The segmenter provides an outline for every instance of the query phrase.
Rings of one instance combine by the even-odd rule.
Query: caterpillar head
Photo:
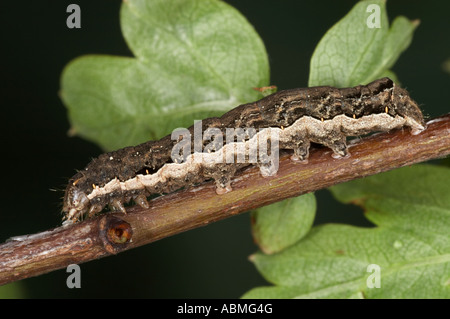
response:
[[[419,133],[425,129],[425,123],[423,115],[417,103],[411,98],[406,90],[401,88],[397,86],[394,86],[393,97],[393,105],[395,109],[396,113],[405,118],[407,122],[407,125],[411,127],[413,134]]]

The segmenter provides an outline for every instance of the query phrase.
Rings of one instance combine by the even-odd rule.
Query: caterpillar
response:
[[[307,162],[311,142],[321,144],[331,149],[335,156],[348,156],[346,137],[405,127],[410,127],[413,135],[425,129],[424,119],[419,107],[406,90],[399,87],[390,78],[382,78],[365,85],[347,88],[337,88],[325,86],[285,90],[277,92],[254,102],[238,106],[221,116],[205,119],[184,130],[176,131],[162,139],[105,153],[94,159],[82,170],[77,172],[69,181],[64,195],[63,206],[64,220],[74,222],[101,213],[107,205],[111,211],[126,212],[124,204],[132,201],[144,208],[150,207],[147,198],[152,195],[168,193],[212,179],[216,182],[216,192],[220,194],[231,191],[232,178],[237,170],[249,165],[259,165],[262,175],[273,175],[276,171],[276,154],[279,149],[293,150],[292,160]],[[266,146],[265,152],[253,151],[255,146]]]

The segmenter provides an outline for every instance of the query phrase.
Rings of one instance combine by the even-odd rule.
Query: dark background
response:
[[[132,56],[120,32],[119,17],[120,0],[90,0],[80,1],[42,0],[38,1],[2,1],[0,8],[1,57],[0,62],[1,139],[2,179],[1,188],[0,243],[12,236],[39,232],[60,225],[60,205],[62,193],[50,190],[64,188],[67,178],[101,152],[98,147],[79,138],[70,138],[67,134],[69,127],[65,109],[58,96],[60,74],[64,66],[75,57],[91,53]],[[36,298],[59,297],[231,298],[237,298],[253,287],[266,284],[247,258],[258,249],[251,240],[249,214],[243,214],[226,220],[114,256],[80,265],[82,289],[67,289],[66,284],[67,272],[61,270],[0,288],[0,296],[32,297]],[[266,45],[271,65],[271,83],[282,89],[307,86],[310,58],[316,45],[324,33],[350,10],[356,1],[333,0],[311,1],[232,0],[227,2],[236,7],[254,26]],[[425,1],[395,1],[386,3],[390,19],[399,15],[422,20],[410,47],[401,57],[393,69],[414,98],[420,103],[426,114],[432,117],[448,112],[450,75],[444,72],[442,65],[450,57],[449,24],[450,2],[433,0]],[[336,222],[369,226],[359,209],[339,204],[325,190],[317,192],[318,212],[316,223]],[[68,29],[66,25],[66,8],[71,2],[81,6],[82,29]]]

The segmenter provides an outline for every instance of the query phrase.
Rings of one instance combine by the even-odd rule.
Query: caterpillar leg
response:
[[[126,210],[121,200],[116,198],[117,199],[113,199],[109,204],[109,207],[111,211],[121,212],[122,213],[126,214]]]
[[[98,204],[96,203],[91,206],[88,212],[88,218],[90,218],[94,217],[94,216],[102,211],[104,207],[100,204]]]
[[[205,177],[211,178],[215,180],[216,186],[216,193],[220,195],[232,191],[231,182],[232,177],[235,175],[236,169],[235,165],[225,164],[218,164],[215,169],[213,168],[208,168],[204,169],[204,173]]]
[[[278,163],[273,162],[275,161],[271,161],[267,163],[258,163],[258,166],[263,177],[268,177],[276,175],[277,172],[279,167]]]
[[[294,153],[291,157],[292,160],[304,163],[308,163],[307,162],[309,155],[310,141],[306,139],[303,139],[296,143],[294,147]]]
[[[141,194],[134,197],[134,199],[135,203],[139,205],[141,207],[145,209],[148,209],[150,206],[145,195]]]
[[[345,157],[349,155],[348,149],[345,136],[339,139],[338,139],[326,144],[329,148],[331,148],[334,153],[332,156],[335,158]]]
[[[232,191],[231,182],[230,180],[226,181],[216,181],[216,193],[219,195],[225,194]]]
[[[235,171],[233,170],[223,171],[222,169],[222,175],[218,176],[217,175],[214,179],[216,183],[216,194],[221,195],[232,191],[231,182],[231,180],[235,173]]]
[[[289,140],[281,142],[281,149],[290,149],[294,150],[294,154],[290,157],[292,161],[306,163],[309,156],[310,140],[305,132],[300,132],[298,131],[291,135]]]

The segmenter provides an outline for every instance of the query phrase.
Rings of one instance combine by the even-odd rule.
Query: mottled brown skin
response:
[[[306,116],[321,120],[329,120],[342,113],[349,117],[358,118],[372,114],[387,113],[393,117],[397,115],[414,119],[418,123],[424,123],[422,114],[416,103],[410,98],[407,91],[398,87],[388,78],[382,78],[367,85],[341,89],[330,87],[318,87],[294,89],[277,92],[258,101],[238,106],[218,118],[209,118],[202,121],[202,133],[208,128],[218,128],[225,134],[225,128],[247,128],[288,127],[300,118]],[[169,193],[177,189],[213,178],[219,187],[226,187],[235,171],[250,164],[218,164],[213,171],[204,171],[200,175],[186,176],[182,179],[165,181],[150,189],[119,192],[97,197],[90,200],[86,197],[94,187],[102,187],[114,178],[125,181],[139,174],[153,174],[165,164],[171,162],[171,150],[178,141],[174,140],[168,135],[160,140],[152,141],[103,154],[90,162],[84,170],[80,171],[70,179],[66,191],[63,210],[66,214],[72,209],[78,210],[73,219],[78,219],[87,213],[93,215],[101,211],[105,206],[114,202],[111,208],[115,210],[121,210],[120,203],[127,202],[139,195],[149,196],[153,194]],[[324,139],[308,140],[299,132],[297,137],[288,143],[281,144],[280,149],[294,149],[296,156],[302,160],[307,158],[310,142],[320,143],[329,147],[336,153],[344,156],[346,152],[345,134],[341,132],[332,132]],[[194,139],[194,125],[188,129]]]

